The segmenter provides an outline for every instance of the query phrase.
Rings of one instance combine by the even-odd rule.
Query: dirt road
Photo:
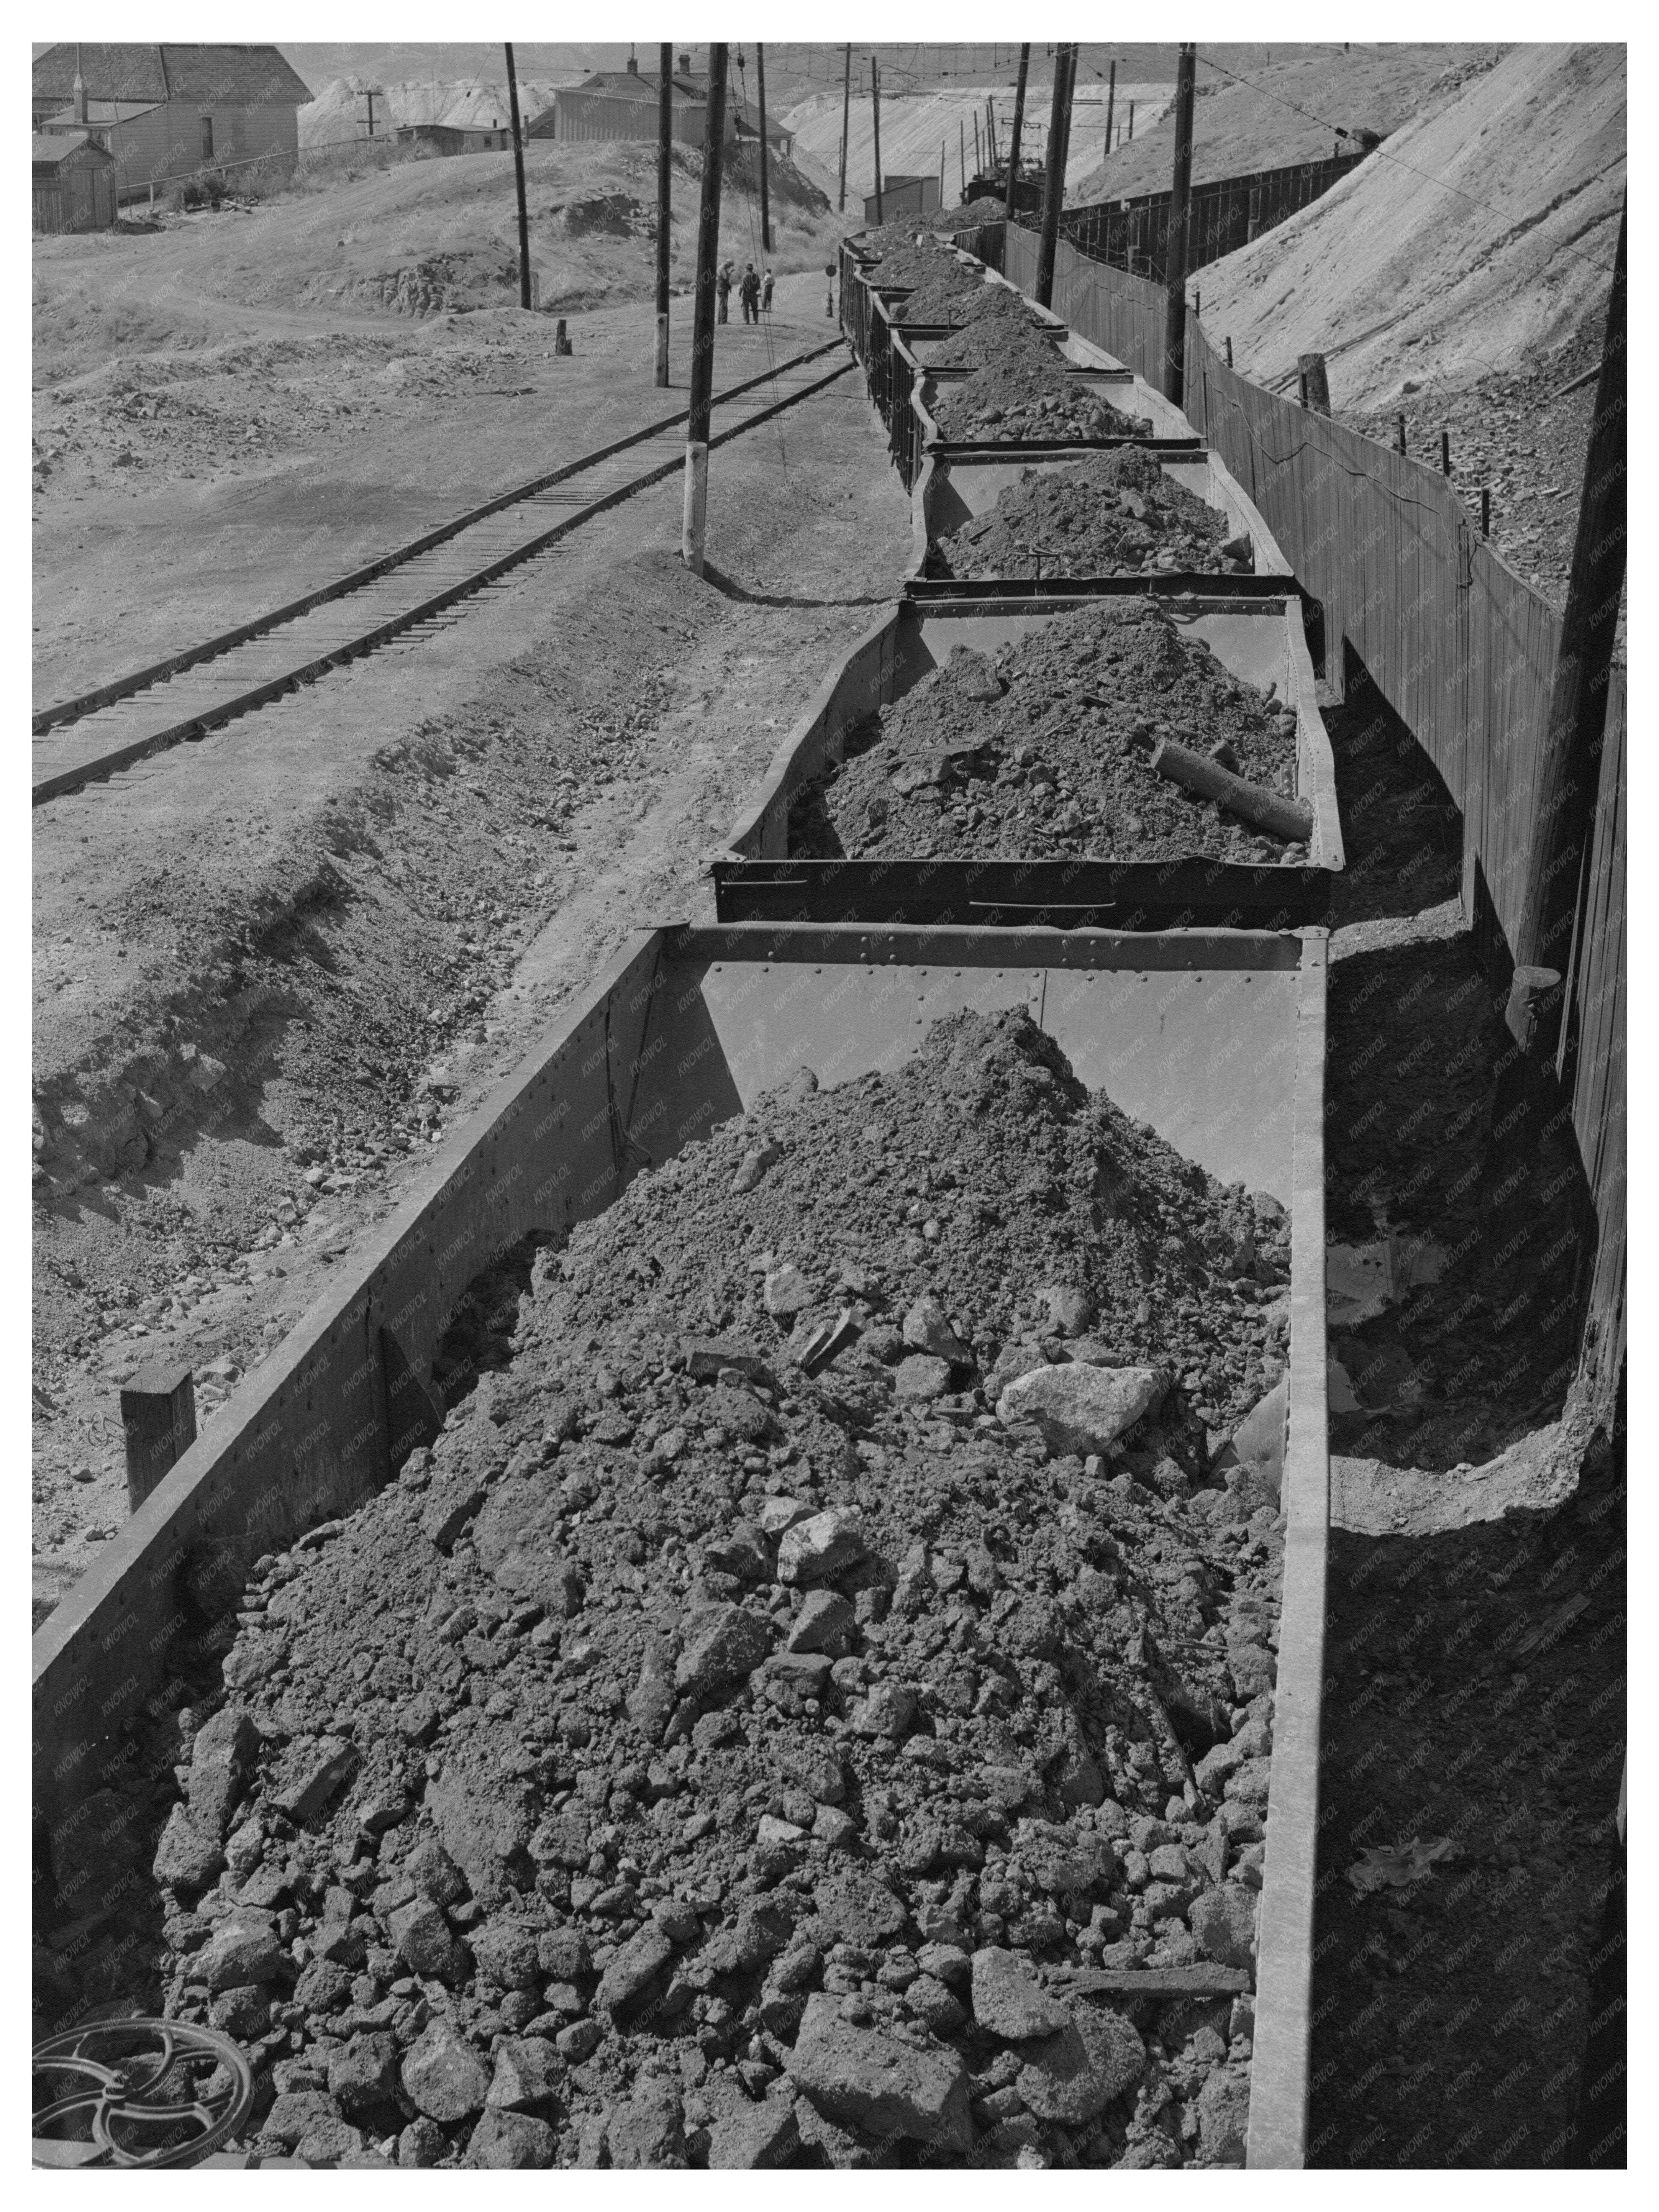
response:
[[[358,1231],[398,1201],[428,1140],[475,1103],[613,945],[647,920],[708,912],[703,866],[823,665],[874,620],[908,556],[908,508],[859,380],[851,378],[726,451],[711,477],[709,550],[726,575],[769,597],[753,605],[690,578],[678,560],[680,487],[669,482],[633,500],[475,600],[442,634],[341,672],[266,714],[40,811],[34,822],[35,1381],[34,1498],[37,1609],[63,1589],[126,1510],[116,1393],[141,1361],[167,1356],[191,1364],[204,1416],[295,1321]],[[544,444],[589,442],[596,389],[616,386],[650,419],[662,397],[620,367],[648,346],[649,311],[635,307],[572,325],[583,378],[546,399]],[[364,433],[360,465],[383,502],[383,543],[405,533],[394,485],[441,448],[436,420],[404,423],[390,406]],[[467,459],[483,490],[537,465],[499,417],[474,441],[468,416]],[[820,279],[782,280],[776,343],[793,348],[823,331]],[[717,382],[753,371],[742,327],[727,325]]]

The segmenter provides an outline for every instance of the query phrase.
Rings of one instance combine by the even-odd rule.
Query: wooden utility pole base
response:
[[[125,1436],[130,1510],[135,1513],[195,1439],[196,1428],[192,1373],[189,1367],[157,1361],[145,1365],[119,1393],[119,1408]]]
[[[1302,404],[1305,410],[1329,417],[1331,411],[1326,361],[1323,353],[1311,352],[1298,356],[1298,372],[1300,381]]]

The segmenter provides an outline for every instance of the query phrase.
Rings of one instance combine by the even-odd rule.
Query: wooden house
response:
[[[59,43],[46,49],[33,62],[32,100],[35,130],[55,133],[92,129],[104,143],[112,160],[117,193],[123,198],[214,163],[229,166],[274,153],[298,153],[298,107],[309,102],[313,94],[274,46]]]

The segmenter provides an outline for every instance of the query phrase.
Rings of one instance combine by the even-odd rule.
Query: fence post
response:
[[[136,1511],[195,1439],[196,1427],[192,1373],[190,1367],[156,1361],[142,1367],[119,1394],[119,1410],[124,1430],[130,1511]]]

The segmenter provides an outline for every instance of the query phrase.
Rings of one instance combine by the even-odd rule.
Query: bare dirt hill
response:
[[[1199,46],[1193,159],[1194,183],[1329,157],[1334,149],[1357,150],[1352,141],[1338,142],[1334,131],[1393,132],[1447,97],[1456,77],[1490,68],[1502,47],[1401,43],[1275,48],[1273,58],[1253,63],[1206,45]],[[1075,178],[1073,197],[1078,204],[1169,190],[1173,178],[1174,117],[1165,107],[1150,112],[1137,105],[1133,141],[1118,145],[1107,162],[1097,159],[1104,131],[1086,134],[1081,116],[1074,120],[1069,176]],[[1114,126],[1115,141],[1126,123],[1126,101],[1136,90],[1120,82]],[[1082,138],[1097,156],[1078,173],[1076,157]]]
[[[498,66],[488,76],[409,77],[392,82],[361,70],[329,82],[299,114],[301,146],[331,145],[362,134],[366,120],[365,88],[375,88],[374,111],[377,132],[404,125],[441,123],[460,128],[487,129],[510,127],[510,103],[503,70]],[[522,118],[526,124],[551,103],[555,88],[579,82],[585,72],[578,69],[519,77],[518,88]]]
[[[883,84],[880,121],[883,175],[937,174],[944,149],[946,206],[957,199],[962,185],[964,149],[967,177],[973,177],[975,163],[975,124],[977,119],[983,155],[987,98],[991,100],[999,146],[1012,124],[1013,88],[1007,82],[988,81],[976,84],[951,84],[895,96]],[[796,134],[796,155],[811,172],[834,188],[839,167],[843,100],[837,90],[814,94],[789,111],[783,120]],[[1066,173],[1068,198],[1078,200],[1081,179],[1097,165],[1105,128],[1106,85],[1091,75],[1077,86]],[[849,107],[848,171],[848,211],[857,227],[863,196],[873,191],[875,117],[870,98],[854,96]],[[1135,100],[1138,135],[1173,99],[1173,82],[1127,83],[1121,70],[1117,119],[1125,118],[1129,100]],[[1052,84],[1032,85],[1020,134],[1023,160],[1040,160],[1046,153]]]
[[[35,240],[34,327],[36,372],[70,374],[122,347],[125,332],[140,331],[155,343],[167,328],[199,323],[207,302],[242,310],[326,312],[336,317],[416,316],[517,305],[517,234],[512,153],[494,151],[415,160],[307,180],[252,209],[226,208],[165,218],[161,231]],[[654,281],[655,147],[646,143],[567,143],[532,141],[526,154],[531,256],[544,311],[569,312],[649,296]],[[805,178],[774,155],[770,167],[774,271],[822,270],[842,228]],[[748,149],[730,160],[722,196],[720,252],[738,263],[761,259],[757,167]],[[694,274],[701,153],[677,147],[671,244],[673,285],[689,290]]]
[[[1328,354],[1333,401],[1340,408],[1383,407],[1430,379],[1460,385],[1569,343],[1604,312],[1626,165],[1626,48],[1615,46],[1517,46],[1395,132],[1358,170],[1297,216],[1201,273],[1204,324],[1213,335],[1231,337],[1238,367],[1268,383],[1287,377],[1305,349]]]

